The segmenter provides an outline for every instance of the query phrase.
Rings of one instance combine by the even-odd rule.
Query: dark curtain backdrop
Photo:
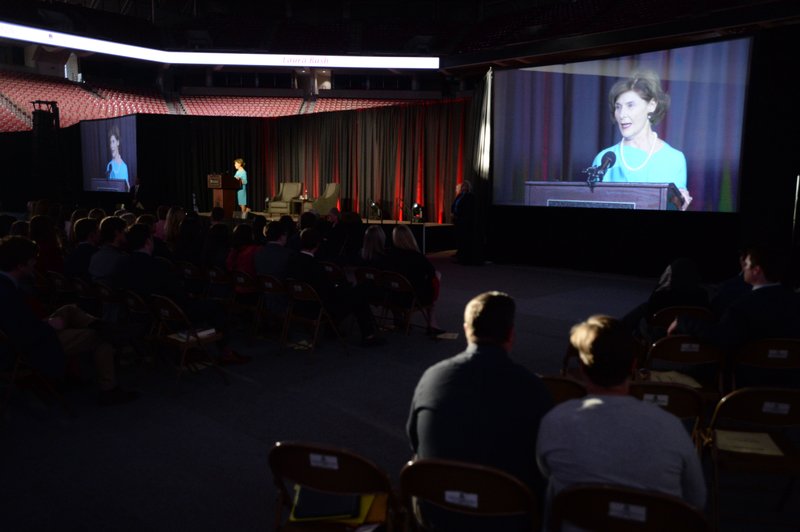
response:
[[[750,40],[744,39],[649,53],[576,67],[575,72],[514,70],[495,73],[493,159],[495,204],[524,204],[524,182],[531,180],[585,180],[580,171],[590,166],[596,153],[620,141],[619,132],[611,117],[608,102],[609,91],[617,80],[628,77],[638,69],[649,69],[658,73],[672,102],[664,120],[654,127],[659,136],[686,156],[689,189],[694,199],[691,210],[732,212],[738,205],[740,155],[750,48]]]
[[[238,157],[245,159],[248,176],[248,202],[254,211],[263,211],[265,198],[274,196],[282,181],[302,181],[310,197],[317,197],[329,182],[341,183],[341,209],[366,213],[370,201],[381,203],[386,217],[408,219],[412,203],[423,204],[426,221],[447,222],[456,183],[471,176],[468,163],[472,158],[472,149],[467,143],[471,107],[469,99],[362,110],[287,117],[276,119],[171,116],[140,116],[138,131],[140,180],[147,196],[155,203],[178,203],[190,208],[194,192],[201,212],[210,210],[211,196],[205,185],[207,174],[233,170],[233,160]]]

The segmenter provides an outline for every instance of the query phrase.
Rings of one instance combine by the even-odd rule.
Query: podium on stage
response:
[[[673,183],[596,183],[591,186],[584,182],[526,181],[525,186],[525,205],[540,206],[605,208],[647,210],[666,210],[671,207],[680,210],[684,200],[682,195]]]
[[[213,207],[221,207],[224,209],[226,218],[232,218],[234,212],[238,211],[237,195],[237,191],[241,189],[241,183],[229,173],[224,173],[220,174],[207,174],[207,187],[213,191]]]

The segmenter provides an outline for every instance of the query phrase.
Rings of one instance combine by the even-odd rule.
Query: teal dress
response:
[[[237,199],[239,205],[247,205],[247,195],[246,191],[247,179],[247,172],[243,169],[238,169],[235,174],[234,177],[241,179],[242,187],[237,193]]]
[[[603,181],[615,183],[674,183],[678,189],[687,189],[687,166],[684,154],[665,142],[661,149],[655,152],[643,167],[637,170],[631,170],[624,165],[621,156],[619,143],[605,149],[598,153],[593,162],[593,166],[599,166],[604,153],[611,150],[616,157],[615,163],[605,175]],[[635,169],[642,165],[648,158],[648,153],[633,147],[625,146],[625,160],[631,167]]]

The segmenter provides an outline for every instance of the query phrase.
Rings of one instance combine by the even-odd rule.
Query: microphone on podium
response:
[[[598,166],[592,166],[584,170],[583,173],[587,174],[587,183],[591,187],[596,183],[602,181],[605,174],[616,162],[616,155],[610,150],[604,153],[601,158],[600,165]]]

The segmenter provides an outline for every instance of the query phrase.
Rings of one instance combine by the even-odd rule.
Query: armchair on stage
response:
[[[313,210],[321,216],[325,216],[332,208],[336,207],[339,199],[340,191],[340,184],[331,182],[327,184],[324,193],[312,203],[311,209]]]
[[[576,207],[661,210],[674,209],[680,210],[684,200],[682,195],[673,183],[595,183],[590,186],[586,182],[536,181],[526,181],[525,186],[525,205],[540,206]]]
[[[296,200],[302,192],[302,182],[282,182],[277,195],[269,202],[267,212],[269,214],[291,214],[292,200]]]

